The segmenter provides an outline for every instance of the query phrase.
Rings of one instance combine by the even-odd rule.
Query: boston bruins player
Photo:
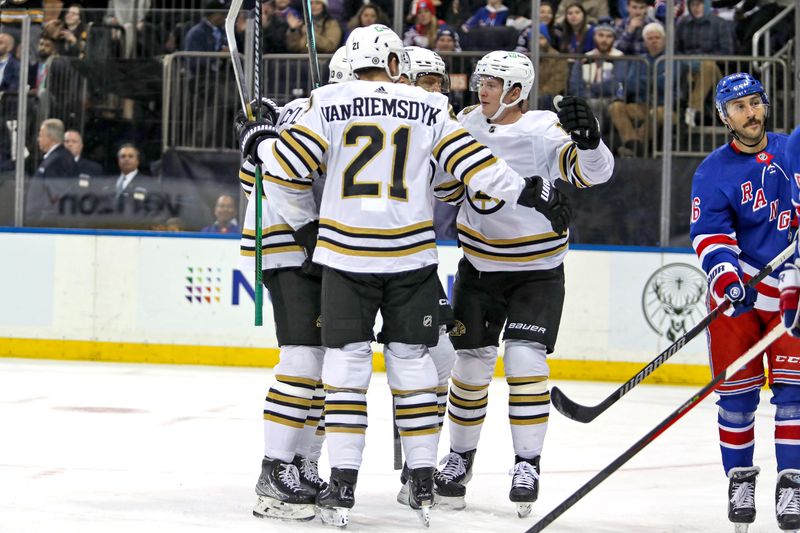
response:
[[[321,206],[314,262],[324,266],[322,285],[322,340],[327,349],[321,377],[326,391],[324,414],[331,470],[330,485],[315,498],[324,522],[340,526],[347,525],[348,512],[355,502],[354,493],[365,441],[366,395],[371,373],[371,339],[377,310],[383,315],[387,376],[395,398],[398,423],[410,472],[409,503],[427,525],[432,501],[438,427],[436,400],[436,370],[426,347],[437,344],[436,251],[432,221],[432,200],[429,180],[431,155],[456,178],[509,203],[532,207],[554,218],[552,196],[530,185],[449,117],[446,96],[391,82],[398,78],[406,58],[400,38],[383,24],[353,30],[345,46],[356,81],[322,87],[312,92],[307,109],[294,125],[279,134],[272,124],[263,120],[240,125],[240,144],[244,154],[261,162],[265,181],[282,185],[274,206],[293,228],[301,228],[315,218],[306,207],[311,185],[308,178],[327,156],[327,175]],[[534,210],[519,209],[534,216]]]
[[[448,408],[451,452],[442,460],[443,466],[436,476],[436,491],[451,507],[464,508],[464,486],[469,480],[488,400],[488,390],[498,354],[498,340],[504,325],[504,366],[509,389],[509,419],[515,456],[510,500],[517,504],[519,517],[527,516],[538,494],[540,457],[548,420],[549,404],[547,355],[554,351],[564,299],[563,261],[568,249],[568,218],[548,218],[536,212],[531,216],[471,183],[463,192],[463,200],[457,219],[459,240],[465,255],[460,262],[454,288],[453,304],[457,322],[451,337],[457,353],[452,374]],[[523,111],[534,78],[533,66],[527,56],[512,52],[495,51],[484,56],[477,64],[470,87],[478,93],[480,104],[463,110],[457,117],[466,130],[523,176],[531,176],[536,189],[561,201],[565,199],[554,187],[558,180],[583,188],[608,181],[613,173],[613,156],[601,140],[597,122],[584,99],[564,97],[558,116],[550,111]]]
[[[306,250],[297,241],[314,241],[317,224],[314,220],[296,232],[270,204],[268,193],[262,199],[262,256],[265,285],[270,292],[280,352],[279,363],[275,368],[275,381],[266,395],[264,409],[264,438],[265,448],[261,474],[256,485],[257,502],[253,510],[254,516],[296,520],[312,519],[315,515],[314,498],[326,485],[318,475],[318,463],[324,438],[324,421],[321,417],[324,395],[320,381],[324,349],[321,345],[320,312],[321,278],[312,271],[308,262],[311,250]],[[254,269],[255,243],[255,202],[251,194],[255,180],[255,168],[253,162],[245,161],[240,170],[240,181],[248,200],[240,248],[240,270],[251,273]],[[281,109],[276,124],[281,131],[295,123],[307,105],[308,98],[300,98],[289,103]],[[353,80],[343,47],[331,58],[329,84]],[[266,188],[277,186],[266,182]]]

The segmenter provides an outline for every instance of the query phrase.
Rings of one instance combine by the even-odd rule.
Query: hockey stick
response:
[[[705,329],[712,322],[729,307],[730,302],[725,300],[708,314],[690,330],[680,337],[643,368],[638,373],[623,384],[609,396],[595,406],[587,406],[579,404],[570,399],[555,385],[551,390],[551,401],[554,407],[565,416],[573,420],[584,423],[590,422],[610,407],[641,382]],[[782,265],[786,260],[790,258],[795,248],[795,243],[793,242],[752,278],[747,282],[747,286],[753,287]]]
[[[242,108],[248,120],[254,120],[261,117],[255,117],[251,103],[252,100],[245,79],[243,67],[236,40],[235,25],[243,0],[233,0],[225,19],[225,29],[235,78]],[[262,191],[263,185],[260,165],[256,164],[254,189],[251,195],[255,194],[255,270],[255,284],[254,291],[255,309],[254,326],[263,326],[263,285],[262,262]],[[260,96],[261,30],[261,0],[256,0],[255,13],[255,41],[254,92],[256,96]]]
[[[787,331],[782,321],[747,351],[713,378],[710,382],[697,392],[621,455],[597,474],[580,488],[531,527],[524,533],[536,533],[541,531],[596,487],[697,405],[707,396],[723,381],[729,378],[750,361],[764,353],[765,349]]]
[[[311,0],[303,0],[302,4],[303,8],[304,21],[306,28],[306,42],[308,50],[310,71],[312,84],[312,89],[320,88],[320,75],[319,62],[316,47],[315,30],[313,22],[313,16],[311,12]]]
[[[396,421],[396,409],[393,397],[393,403],[392,401],[393,409],[392,417],[393,427],[393,449],[394,459],[393,464],[394,470],[401,470],[403,465],[402,450],[400,434]]]

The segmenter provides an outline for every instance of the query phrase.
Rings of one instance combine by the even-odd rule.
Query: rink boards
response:
[[[0,229],[0,295],[0,356],[115,361],[252,366],[274,366],[278,355],[270,303],[265,297],[264,327],[254,327],[253,275],[236,270],[239,239],[185,234],[152,234],[83,230],[48,231]],[[566,299],[556,351],[550,361],[554,379],[627,380],[705,315],[705,280],[695,255],[688,250],[593,247],[573,247],[566,260]],[[709,381],[705,335],[699,335],[649,378],[652,382],[697,384]],[[441,282],[450,290],[461,250],[454,246],[439,246]],[[382,360],[376,356],[375,367],[382,370]]]

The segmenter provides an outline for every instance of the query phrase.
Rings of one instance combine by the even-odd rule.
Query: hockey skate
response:
[[[255,488],[258,499],[253,510],[254,516],[261,518],[267,517],[287,520],[304,521],[315,518],[314,494],[301,486],[298,471],[295,465],[266,457],[262,461],[262,470]]]
[[[319,477],[318,466],[317,460],[313,460],[297,455],[296,455],[292,463],[297,467],[299,474],[299,478],[301,485],[312,493],[314,497],[320,492],[326,488],[328,484]]]
[[[409,480],[407,484],[409,488],[408,493],[408,503],[411,508],[415,510],[419,519],[425,527],[430,527],[430,511],[434,501],[434,480],[433,478],[435,469],[432,467],[422,467],[410,470]]]
[[[754,496],[755,492],[756,478],[760,471],[759,467],[732,467],[728,473],[729,480],[728,496],[729,500],[728,507],[728,518],[734,525],[735,533],[747,533],[748,525],[755,521],[756,512]]]
[[[434,472],[434,489],[437,504],[448,509],[461,510],[466,507],[465,499],[466,485],[472,477],[472,467],[476,450],[472,450],[462,453],[450,452],[439,463],[444,466],[439,470]]]
[[[342,528],[348,525],[349,517],[349,511],[355,505],[354,495],[358,474],[358,470],[332,468],[329,485],[317,495],[316,502],[322,521],[327,524]]]
[[[783,531],[789,531],[797,533],[800,528],[800,470],[792,469],[786,469],[779,472],[776,490],[776,515],[779,527]]]
[[[397,495],[397,500],[399,504],[405,505],[409,505],[409,496],[408,483],[410,476],[410,470],[404,461],[400,477],[401,484],[401,488]]]
[[[532,505],[538,498],[540,470],[539,466],[540,456],[537,456],[531,459],[525,459],[515,455],[515,464],[509,473],[512,477],[512,485],[509,494],[510,500],[516,504],[518,517],[523,518],[529,515],[532,509]]]

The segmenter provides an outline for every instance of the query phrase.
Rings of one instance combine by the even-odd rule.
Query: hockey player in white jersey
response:
[[[376,312],[382,312],[387,376],[396,400],[398,424],[410,472],[409,503],[427,525],[432,501],[437,436],[436,371],[426,347],[437,344],[436,249],[433,230],[429,159],[431,155],[457,179],[510,204],[533,207],[553,218],[552,197],[519,176],[449,117],[447,97],[393,82],[399,77],[401,63],[407,60],[400,38],[386,26],[374,25],[353,30],[345,46],[356,81],[322,87],[312,92],[307,109],[294,126],[280,133],[267,121],[249,122],[239,127],[242,153],[261,162],[265,182],[283,185],[274,206],[293,228],[301,228],[315,218],[305,207],[310,190],[309,176],[318,169],[327,153],[327,176],[319,217],[320,228],[313,260],[324,267],[322,285],[322,340],[327,349],[321,375],[326,393],[324,413],[331,471],[328,488],[318,494],[316,501],[324,522],[346,526],[349,509],[355,504],[354,493],[363,450],[367,423],[366,394],[371,374],[371,343]],[[538,213],[519,208],[534,217]]]
[[[275,379],[264,401],[264,455],[261,474],[256,485],[257,502],[253,510],[254,516],[296,520],[312,519],[315,515],[314,498],[327,485],[318,475],[318,463],[324,439],[324,421],[322,414],[324,395],[320,379],[324,349],[321,345],[320,310],[321,277],[310,262],[319,222],[313,221],[295,231],[270,204],[270,194],[266,193],[262,199],[262,262],[264,283],[270,293],[280,349],[279,362],[274,371]],[[251,195],[255,179],[255,165],[245,160],[240,170],[240,181],[248,200],[240,248],[240,270],[251,273],[254,269],[255,243],[255,198]],[[275,123],[281,132],[296,122],[308,102],[306,97],[289,102],[281,110]],[[343,47],[331,58],[329,83],[350,81],[352,76]],[[271,109],[269,101],[260,105],[267,111]],[[265,188],[278,186],[266,182]]]
[[[568,217],[552,219],[536,213],[531,216],[492,194],[470,184],[464,191],[456,226],[464,255],[459,264],[453,295],[456,329],[450,334],[458,355],[452,373],[448,410],[451,452],[442,460],[443,468],[435,475],[436,490],[443,503],[455,508],[464,508],[464,489],[471,476],[472,466],[488,401],[488,390],[498,354],[499,336],[504,326],[504,369],[509,388],[509,414],[514,452],[510,500],[516,504],[519,517],[527,516],[538,495],[541,453],[548,421],[549,404],[547,355],[554,351],[564,299],[563,261],[568,249]],[[553,195],[557,204],[566,198],[554,187],[558,180],[583,188],[608,181],[613,173],[614,158],[600,138],[598,124],[584,99],[564,97],[558,116],[550,111],[525,111],[525,103],[535,78],[530,58],[517,53],[497,51],[485,55],[477,64],[470,86],[478,93],[480,104],[463,110],[457,117],[466,130],[523,176],[531,176],[537,190]],[[448,189],[447,183],[437,185],[438,189]]]

